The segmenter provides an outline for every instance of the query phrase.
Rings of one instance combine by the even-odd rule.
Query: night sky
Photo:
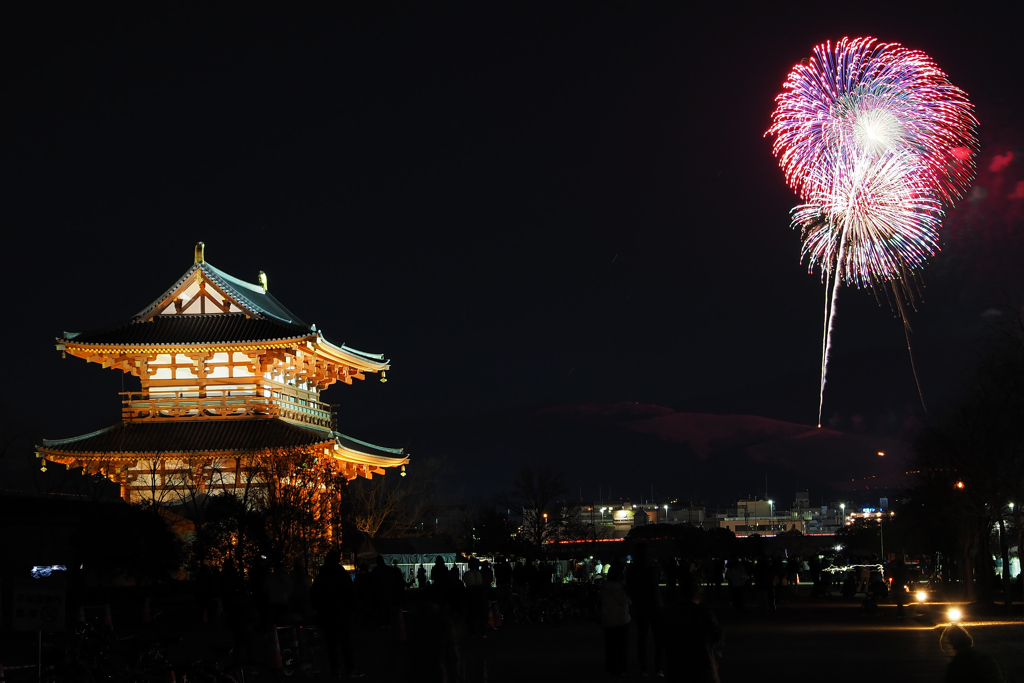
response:
[[[341,404],[341,429],[354,435],[396,421],[482,414],[563,402],[637,401],[696,411],[744,404],[742,398],[782,384],[795,400],[776,416],[809,424],[816,418],[823,287],[799,262],[799,239],[787,222],[796,197],[786,186],[763,134],[786,73],[820,41],[867,34],[927,51],[977,106],[982,147],[977,188],[944,223],[942,251],[924,271],[925,296],[912,320],[923,387],[937,397],[952,393],[952,371],[989,325],[1007,317],[1024,296],[1023,175],[1020,27],[1010,16],[965,5],[940,16],[937,4],[909,10],[825,2],[812,11],[776,2],[771,12],[740,13],[737,5],[584,4],[441,6],[344,3],[344,11],[229,12],[197,6],[150,15],[150,7],[84,8],[81,14],[38,5],[5,8],[4,336],[6,419],[31,422],[48,439],[77,435],[118,422],[121,375],[59,354],[52,338],[125,320],[158,296],[192,264],[193,244],[204,240],[210,264],[252,282],[265,270],[271,292],[298,315],[338,341],[392,358],[388,384],[369,381],[330,389],[324,399]],[[867,292],[844,289],[836,321],[836,378],[828,387],[825,412],[859,410],[843,396],[911,403],[916,397],[899,322]]]

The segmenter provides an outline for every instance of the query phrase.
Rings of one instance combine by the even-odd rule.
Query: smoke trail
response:
[[[820,370],[820,383],[819,388],[823,390],[825,378],[826,352],[826,346],[828,329],[829,313],[829,291],[830,273],[827,269],[823,268],[825,277],[824,286],[824,304],[823,319],[822,342]],[[821,409],[819,405],[819,428],[820,426],[820,415]]]
[[[831,346],[831,336],[833,331],[837,297],[841,280],[844,253],[845,249],[847,232],[844,228],[841,235],[841,239],[836,261],[836,272],[830,309],[827,322],[827,328],[826,341],[823,362],[823,369],[820,388],[818,423],[818,427],[821,428],[821,421],[824,393],[827,371],[828,356]]]

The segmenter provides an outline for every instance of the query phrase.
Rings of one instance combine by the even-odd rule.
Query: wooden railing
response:
[[[146,420],[203,419],[226,419],[244,417],[277,417],[298,423],[334,429],[336,425],[331,404],[298,396],[275,388],[253,385],[231,390],[210,389],[168,392],[122,392],[122,419],[127,422]]]

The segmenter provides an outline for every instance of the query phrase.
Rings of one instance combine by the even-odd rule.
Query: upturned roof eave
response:
[[[354,366],[370,371],[385,371],[390,369],[390,361],[384,358],[383,354],[372,354],[356,350],[341,344],[337,344],[330,341],[319,333],[315,343],[318,349],[339,359],[348,362]]]
[[[116,458],[121,459],[152,457],[187,456],[228,456],[253,452],[260,448],[231,449],[227,448],[191,449],[184,448],[111,450],[68,450],[68,446],[88,440],[125,426],[121,423],[79,436],[62,439],[42,439],[42,445],[36,446],[36,450],[48,457],[79,461]],[[343,461],[379,467],[397,467],[410,463],[402,448],[389,448],[369,443],[341,433],[325,431],[283,423],[292,429],[298,429],[320,438],[303,444],[269,446],[265,449],[288,452],[314,448],[329,448],[333,457]]]

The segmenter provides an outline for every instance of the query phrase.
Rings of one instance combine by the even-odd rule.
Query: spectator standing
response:
[[[728,585],[731,599],[734,608],[739,612],[743,612],[745,608],[744,601],[744,593],[748,578],[747,572],[738,558],[733,558],[728,563],[728,568],[725,574],[725,579]]]
[[[601,618],[605,643],[605,663],[606,671],[613,676],[619,677],[625,674],[628,658],[629,626],[630,620],[629,607],[631,601],[623,583],[624,572],[621,564],[616,563],[610,567],[607,577],[600,588],[601,608]]]
[[[291,591],[289,599],[289,612],[292,621],[301,624],[307,623],[311,610],[310,595],[311,581],[304,565],[300,560],[296,560],[289,578],[291,586]]]
[[[466,588],[466,616],[468,624],[468,630],[471,637],[479,637],[482,633],[486,612],[486,595],[478,558],[470,557],[468,564],[468,570],[464,573],[463,581]]]
[[[765,554],[756,562],[754,574],[755,590],[758,597],[758,601],[759,605],[769,611],[775,611],[775,584],[777,581],[777,576],[773,568],[771,560]]]
[[[669,605],[666,616],[666,631],[672,646],[668,651],[667,666],[668,679],[674,681],[684,681],[696,683],[718,683],[718,648],[722,641],[722,630],[710,609],[700,604],[700,583],[681,574],[679,592],[680,600]]]
[[[448,576],[448,569],[442,557],[438,555],[432,568],[430,574],[430,582],[436,587],[440,588],[445,584]]]
[[[270,626],[286,625],[289,621],[287,616],[292,587],[291,579],[285,570],[281,559],[275,559],[271,570],[264,578],[262,587],[265,597],[265,603],[269,608]]]
[[[340,551],[330,550],[311,589],[311,599],[317,605],[318,621],[326,642],[331,675],[337,677],[343,675],[350,677],[357,677],[361,675],[355,670],[350,626],[355,606],[353,583],[349,574],[340,564]]]
[[[495,571],[496,587],[503,589],[511,587],[513,573],[512,566],[509,564],[508,559],[503,557],[496,566]]]
[[[641,676],[647,675],[648,667],[648,658],[647,647],[648,635],[653,636],[655,657],[654,667],[656,676],[661,674],[664,660],[663,626],[662,622],[663,598],[659,589],[660,569],[657,563],[648,558],[648,548],[646,543],[640,542],[633,551],[633,562],[626,577],[626,588],[632,601],[634,621],[637,629],[637,655]]]
[[[389,567],[384,557],[378,554],[375,568],[370,574],[370,582],[372,587],[373,599],[377,614],[377,622],[379,626],[386,627],[395,621],[400,604],[405,584],[404,580],[398,567]]]
[[[946,683],[1005,683],[1000,667],[993,657],[975,650],[972,637],[960,624],[949,624],[940,637],[940,645],[946,653],[953,656],[947,668],[945,679]]]

